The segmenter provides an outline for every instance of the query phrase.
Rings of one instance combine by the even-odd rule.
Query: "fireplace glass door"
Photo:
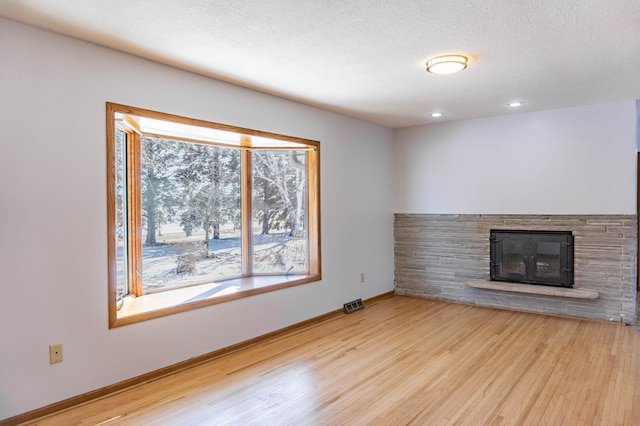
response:
[[[490,271],[492,280],[549,285],[567,287],[573,287],[573,237],[571,232],[547,231],[529,231],[491,230],[491,260]]]

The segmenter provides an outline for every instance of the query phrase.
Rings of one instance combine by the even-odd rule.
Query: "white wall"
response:
[[[636,214],[636,150],[635,146],[636,118],[636,101],[622,102],[435,124],[394,130],[394,213],[467,214]]]
[[[636,149],[639,153],[640,151],[640,100],[636,100],[637,123],[636,132]]]
[[[367,298],[393,290],[392,217],[392,130],[209,79],[0,18],[0,251],[2,300],[0,314],[0,420],[294,324],[342,307],[342,303],[358,298]],[[110,330],[107,325],[106,157],[105,108],[106,101],[321,141],[322,241],[323,281]],[[64,363],[48,365],[48,344],[64,344]],[[359,272],[366,272],[367,283],[359,283]]]

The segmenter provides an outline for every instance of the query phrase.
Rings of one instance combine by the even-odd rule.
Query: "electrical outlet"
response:
[[[360,282],[363,283],[365,282],[365,276],[364,272],[361,272],[360,277]]]
[[[49,346],[50,364],[53,364],[58,363],[63,361],[63,345],[61,344],[57,344]]]

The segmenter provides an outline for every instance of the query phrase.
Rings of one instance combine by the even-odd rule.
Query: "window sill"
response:
[[[117,313],[116,320],[109,327],[113,328],[199,308],[272,291],[321,280],[321,275],[294,275],[280,276],[256,276],[234,279],[165,291],[126,299],[123,306]]]

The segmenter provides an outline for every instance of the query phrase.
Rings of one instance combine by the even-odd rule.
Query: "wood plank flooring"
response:
[[[31,423],[41,425],[433,425],[449,424],[472,425],[640,425],[640,331],[632,327],[478,307],[408,297],[396,296],[378,301],[355,313],[336,317],[165,378],[121,392]]]

